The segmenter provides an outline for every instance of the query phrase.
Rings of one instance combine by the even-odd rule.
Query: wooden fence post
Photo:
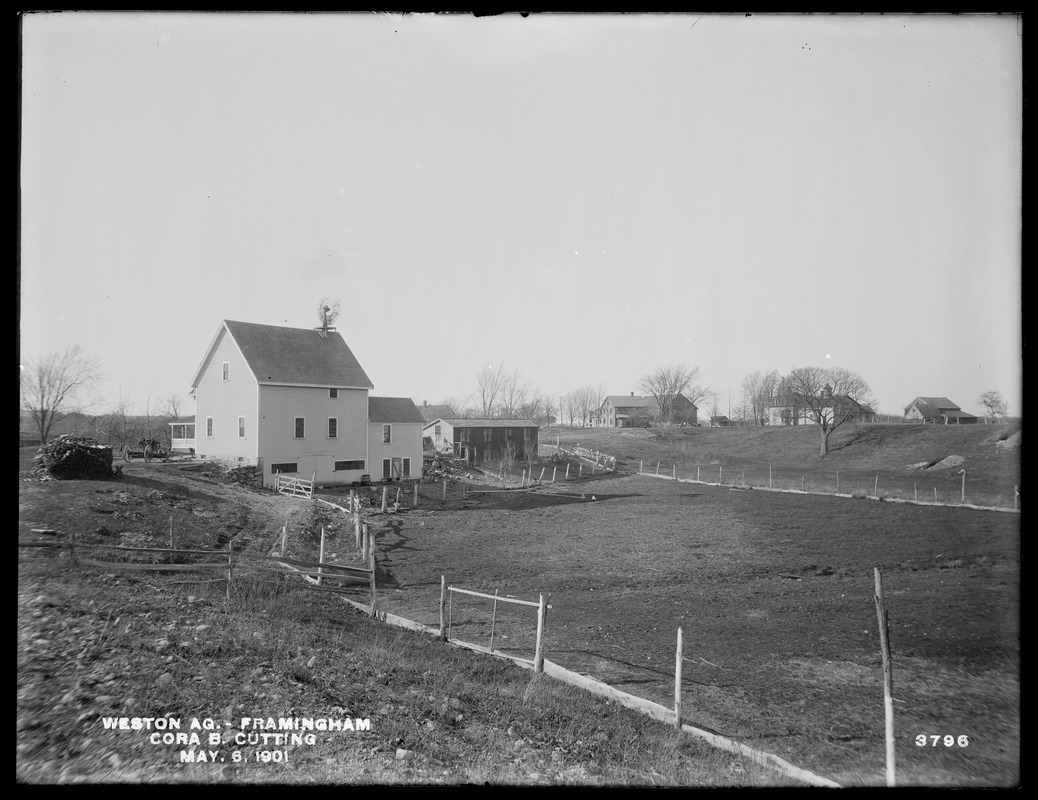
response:
[[[319,587],[322,583],[322,575],[323,569],[321,565],[324,561],[325,551],[325,544],[326,538],[324,525],[321,528],[321,534],[319,551],[318,566],[317,584]]]
[[[874,496],[878,498],[878,473],[875,478],[874,487]]]
[[[371,551],[371,544],[368,523],[362,523],[362,558],[367,560]]]
[[[934,487],[934,502],[937,503],[938,501],[938,492],[937,487]]]
[[[965,490],[966,474],[966,470],[962,468],[961,472],[962,476],[961,503],[965,504]]]
[[[382,491],[381,512],[385,514],[387,510],[388,498],[388,487],[384,486]]]
[[[682,629],[680,626],[677,630],[677,637],[675,671],[674,705],[675,711],[675,726],[680,732],[682,724],[682,672],[683,652]]]
[[[546,468],[544,467],[543,466],[538,479],[538,483],[542,483],[544,474]]]
[[[838,495],[840,492],[840,483],[839,472],[837,469],[836,474],[836,489]]]
[[[371,607],[370,616],[374,617],[376,614],[376,593],[375,570],[375,559],[374,544],[367,530],[367,526],[365,524],[365,537],[368,541],[368,560],[370,572],[370,581]]]
[[[570,464],[571,463],[567,462],[565,475],[563,479],[568,480],[568,477],[570,468]]]
[[[582,469],[583,465],[581,460],[578,466],[578,478],[582,478]]]
[[[447,635],[447,628],[445,624],[446,598],[446,585],[445,576],[441,575],[441,589],[439,609],[440,615],[440,640],[446,642],[448,638]]]
[[[395,506],[399,506],[400,495],[401,489],[403,487],[398,487],[397,490],[395,498]]]
[[[640,461],[639,464],[639,474],[642,474],[644,471],[644,461]]]
[[[659,475],[660,463],[661,462],[658,462],[656,468],[656,475]]]
[[[892,668],[889,639],[888,617],[884,604],[881,575],[878,568],[874,568],[875,582],[875,602],[877,611],[880,637],[884,682],[885,739],[886,743],[886,771],[887,785],[891,787],[895,786],[895,768],[894,727],[892,697]]]
[[[773,484],[772,477],[772,466],[773,465],[769,464],[769,488],[772,488]]]
[[[700,468],[701,467],[697,466],[697,482],[701,482],[700,479]]]
[[[447,481],[446,478],[443,482],[442,497],[443,501],[446,501],[447,497]]]
[[[805,476],[802,475],[802,492],[806,492],[806,485]]]
[[[540,594],[539,598],[535,656],[534,661],[534,670],[537,674],[543,672],[543,635],[545,611],[545,606],[544,595]]]
[[[555,483],[556,479],[557,469],[557,467],[553,467],[552,479],[552,483]]]
[[[918,502],[918,491],[917,484],[914,484],[914,502]]]
[[[413,507],[418,508],[418,483],[414,483],[414,494]]]
[[[287,525],[283,526],[281,549],[281,556],[285,557],[287,549]]]
[[[672,479],[676,481],[677,480],[676,475],[676,464],[675,464],[673,465],[672,466]]]
[[[358,505],[358,509],[354,514],[355,542],[355,546],[357,550],[360,550],[362,545],[362,523]]]
[[[723,472],[723,466],[719,466],[719,476],[718,483],[719,485],[723,483],[723,478],[722,480]]]

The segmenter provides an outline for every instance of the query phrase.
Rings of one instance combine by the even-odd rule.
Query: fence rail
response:
[[[303,497],[307,499],[312,499],[316,480],[316,473],[313,474],[313,478],[309,480],[298,478],[288,477],[279,472],[275,474],[274,491],[281,494],[292,496]]]
[[[836,470],[830,475],[807,474],[795,469],[768,466],[763,468],[726,467],[717,464],[690,466],[666,465],[661,461],[647,462],[641,461],[636,474],[680,482],[743,489],[876,499],[889,502],[925,505],[956,506],[998,511],[1019,511],[1021,500],[1020,485],[1002,490],[986,488],[969,492],[966,469],[949,468],[938,474],[896,475]]]
[[[464,589],[446,584],[445,578],[441,577],[441,639],[490,653],[494,653],[494,640],[497,622],[497,607],[499,602],[537,608],[537,627],[534,656],[532,665],[535,672],[543,672],[544,657],[543,652],[543,635],[547,611],[550,607],[547,601],[551,597],[540,594],[538,603],[507,596],[502,596],[496,592],[492,595],[487,593]],[[453,599],[455,593],[482,598],[493,601],[493,606],[489,642],[487,647],[454,639],[451,637],[453,618]],[[447,605],[446,626],[443,617],[445,601]]]

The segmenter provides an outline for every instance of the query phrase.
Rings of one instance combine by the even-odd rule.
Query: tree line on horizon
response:
[[[715,420],[722,416],[737,424],[756,426],[768,424],[768,409],[779,402],[804,411],[821,432],[821,454],[825,455],[832,432],[874,403],[868,383],[858,373],[838,367],[798,367],[783,375],[776,370],[756,370],[745,377],[736,396],[725,397],[702,382],[699,367],[678,364],[658,367],[645,374],[637,387],[655,400],[659,413],[652,415],[663,425],[675,423],[675,398],[681,395]],[[156,403],[148,395],[144,414],[130,414],[129,403],[121,398],[106,413],[91,413],[101,402],[91,395],[104,378],[100,364],[76,344],[64,351],[22,363],[20,373],[20,406],[29,415],[39,442],[45,443],[60,424],[61,431],[87,435],[116,447],[145,438],[152,438],[180,418],[185,402],[175,393]],[[555,424],[586,428],[593,425],[608,395],[602,385],[582,385],[557,397],[534,387],[519,371],[505,371],[503,363],[478,371],[475,391],[463,399],[448,397],[441,402],[450,406],[458,417],[529,420],[541,425]],[[1007,402],[1000,391],[988,390],[977,399],[991,419],[1007,418]]]

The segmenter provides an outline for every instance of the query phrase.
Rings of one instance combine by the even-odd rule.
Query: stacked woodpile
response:
[[[109,479],[117,474],[113,466],[113,452],[111,448],[90,438],[66,434],[41,446],[35,458],[34,474],[38,477],[51,477],[59,479]]]

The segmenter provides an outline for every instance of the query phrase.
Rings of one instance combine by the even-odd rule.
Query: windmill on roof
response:
[[[341,301],[330,297],[323,297],[319,303],[317,311],[319,319],[322,323],[320,327],[315,328],[323,338],[327,337],[328,332],[335,332],[337,329],[331,326],[339,316],[341,308]]]

